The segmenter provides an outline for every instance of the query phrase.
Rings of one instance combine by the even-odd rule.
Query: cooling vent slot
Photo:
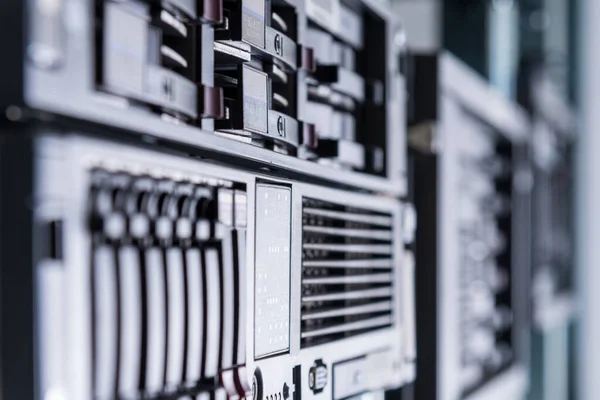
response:
[[[392,310],[393,306],[393,271],[392,218],[390,214],[378,213],[313,199],[303,198],[303,256],[302,273],[301,344],[303,348],[334,341],[390,326],[393,322]]]

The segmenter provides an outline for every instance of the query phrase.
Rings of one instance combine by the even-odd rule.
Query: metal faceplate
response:
[[[240,390],[247,390],[246,395],[264,399],[334,399],[385,388],[400,387],[413,372],[414,340],[404,334],[414,329],[414,312],[403,309],[413,303],[402,299],[414,297],[403,293],[413,287],[408,283],[413,272],[405,268],[403,257],[401,203],[391,198],[354,193],[251,173],[191,159],[74,135],[40,137],[36,143],[37,170],[36,175],[39,221],[61,221],[64,249],[62,259],[40,269],[38,276],[39,306],[44,312],[39,328],[40,392],[43,398],[60,392],[66,398],[91,398],[93,393],[91,304],[90,233],[87,221],[89,189],[92,184],[90,171],[99,169],[119,175],[120,171],[135,176],[219,187],[219,222],[214,233],[219,238],[231,237],[231,232],[245,232],[244,241],[239,237],[233,241],[244,250],[233,260],[244,267],[245,275],[239,275],[239,301],[235,304],[223,302],[224,311],[214,317],[232,320],[231,307],[239,309],[239,317],[231,328],[224,319],[224,331],[246,338],[236,346],[243,354],[230,354],[224,347],[222,353],[204,356],[222,356],[219,365],[223,388],[216,392],[216,396],[232,396]],[[302,201],[304,197],[343,204],[348,207],[390,215],[391,242],[392,322],[388,327],[313,347],[301,348],[301,307]],[[215,289],[231,290],[225,274],[223,284],[207,270],[204,296],[213,296]],[[178,252],[170,255],[166,262],[177,260],[173,265],[187,265],[187,276],[201,276],[193,269],[196,253],[192,252],[183,260]],[[125,326],[138,326],[136,297],[130,292],[127,311],[132,318]],[[150,290],[163,290],[154,281],[162,279],[160,270],[146,277]],[[121,283],[134,287],[139,277],[130,269],[127,275],[120,276]],[[134,383],[139,364],[129,362],[125,381]],[[103,287],[106,293],[111,292],[112,277],[106,274]],[[213,255],[205,249],[204,265],[209,269]],[[137,253],[127,252],[121,264],[136,259]],[[212,234],[200,225],[194,229],[200,236]],[[187,286],[188,300],[196,298],[194,286]],[[262,319],[261,310],[269,311],[271,320]],[[188,322],[188,327],[198,334],[198,324]],[[213,302],[204,310],[210,314],[217,305]],[[128,351],[122,357],[136,357],[136,351]],[[173,231],[185,239],[187,230]],[[179,286],[181,275],[169,280]],[[231,242],[223,241],[223,249],[230,248]],[[163,309],[165,304],[154,301],[154,305]],[[152,264],[161,261],[151,257],[148,262]],[[133,383],[130,398],[136,397]],[[233,384],[232,372],[240,384]],[[236,210],[231,218],[232,201]],[[198,371],[188,365],[187,372]],[[165,337],[155,337],[158,344]],[[231,356],[237,361],[229,366]],[[178,310],[167,308],[169,314]]]

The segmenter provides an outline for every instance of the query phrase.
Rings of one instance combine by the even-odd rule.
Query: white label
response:
[[[289,188],[266,185],[257,185],[256,194],[255,277],[255,344],[255,357],[260,357],[279,352],[289,350],[290,290],[291,192]]]

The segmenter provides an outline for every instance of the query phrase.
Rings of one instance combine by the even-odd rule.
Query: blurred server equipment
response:
[[[167,398],[222,399],[256,398],[261,400],[342,399],[372,391],[398,387],[414,377],[414,320],[411,257],[405,255],[403,235],[415,227],[404,223],[404,206],[394,198],[325,187],[224,166],[212,162],[79,135],[68,130],[13,123],[15,135],[2,135],[0,162],[2,193],[11,193],[1,205],[2,231],[2,276],[3,332],[3,362],[13,367],[3,372],[2,397],[25,399],[162,399]]]
[[[404,76],[398,64],[396,36],[399,31],[388,6],[380,1],[248,0],[34,0],[8,7],[1,17],[11,39],[1,43],[10,62],[2,78],[3,92],[0,103],[12,119],[53,115],[98,123],[167,143],[215,150],[232,161],[239,156],[258,165],[306,174],[371,190],[401,194],[405,187],[405,158],[387,151],[401,147],[404,140],[404,115],[397,113],[404,101]]]
[[[570,109],[544,74],[543,69],[531,67],[523,71],[521,100],[531,113],[533,122],[531,142],[533,168],[535,175],[533,195],[532,230],[533,237],[532,258],[532,267],[533,322],[536,328],[543,330],[570,320],[573,306],[573,285],[572,222],[573,170],[572,159],[574,142],[575,121]]]
[[[569,107],[548,78],[542,64],[531,62],[522,62],[520,81],[520,100],[530,113],[533,123],[531,142],[532,165],[535,177],[532,195],[532,249],[531,254],[532,276],[531,286],[532,304],[532,378],[531,399],[560,399],[569,397],[570,375],[573,350],[570,339],[570,332],[575,300],[574,285],[573,232],[573,195],[574,191],[573,178],[573,156],[575,141],[575,119]]]
[[[528,261],[529,247],[528,200],[532,177],[527,167],[526,146],[528,120],[525,113],[488,87],[475,73],[449,54],[414,55],[408,65],[414,73],[410,91],[409,130],[414,198],[419,223],[416,238],[417,344],[418,356],[414,398],[447,400],[468,399],[519,399],[525,395],[528,382],[527,357]]]

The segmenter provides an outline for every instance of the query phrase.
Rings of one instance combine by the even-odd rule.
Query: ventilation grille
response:
[[[301,344],[302,348],[326,343],[390,326],[392,322],[393,270],[392,219],[391,215],[364,210],[312,199],[303,198],[303,246],[301,328]]]

